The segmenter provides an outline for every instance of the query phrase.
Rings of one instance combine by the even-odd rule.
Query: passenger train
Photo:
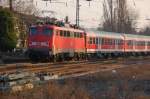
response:
[[[99,58],[103,58],[120,56],[127,55],[146,55],[150,54],[150,36],[135,35],[131,34],[121,33],[116,33],[100,31],[87,31],[73,28],[69,27],[61,27],[53,25],[46,24],[44,25],[34,25],[30,27],[30,31],[28,37],[28,52],[30,59],[34,60],[41,59],[47,59],[53,61],[68,59],[74,59],[78,60],[80,59]]]

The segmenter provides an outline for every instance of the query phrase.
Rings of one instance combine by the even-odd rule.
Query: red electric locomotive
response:
[[[58,59],[62,59],[70,57],[70,58],[77,57],[75,58],[84,57],[85,53],[85,32],[82,30],[66,27],[60,27],[52,25],[35,25],[30,28],[30,31],[28,39],[28,47],[29,57],[32,59],[40,59],[45,58],[53,60]]]

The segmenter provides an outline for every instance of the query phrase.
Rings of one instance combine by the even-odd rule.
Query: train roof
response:
[[[147,36],[135,34],[128,34],[122,33],[108,32],[104,31],[92,30],[86,30],[87,36],[100,37],[116,38],[117,38],[121,39],[119,38],[123,39],[125,36],[126,40],[132,40],[145,41],[150,41],[150,36]]]
[[[125,38],[128,40],[137,40],[144,41],[142,40],[149,41],[150,41],[150,36],[147,36],[135,34],[124,34]]]
[[[91,30],[86,30],[87,36],[99,37],[103,37],[114,38],[123,39],[124,38],[123,33],[107,32],[105,31]]]

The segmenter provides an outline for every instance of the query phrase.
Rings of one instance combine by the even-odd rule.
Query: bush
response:
[[[17,33],[15,29],[15,23],[16,25],[14,14],[10,11],[9,10],[0,8],[0,50],[2,51],[6,51],[11,50],[16,47],[17,39],[16,33]]]

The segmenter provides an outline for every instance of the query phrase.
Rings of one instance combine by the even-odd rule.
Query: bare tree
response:
[[[38,15],[39,13],[38,9],[36,8],[33,2],[33,0],[14,0],[13,3],[13,9],[18,12],[21,13],[29,15]]]
[[[150,26],[146,26],[143,30],[139,31],[139,34],[145,35],[149,35],[150,37]]]
[[[103,26],[103,30],[115,32],[126,32],[128,33],[135,32],[135,30],[134,26],[136,26],[136,21],[135,21],[137,18],[137,14],[131,10],[131,12],[127,5],[127,1],[125,0],[104,0],[103,5],[103,15],[104,19]]]

